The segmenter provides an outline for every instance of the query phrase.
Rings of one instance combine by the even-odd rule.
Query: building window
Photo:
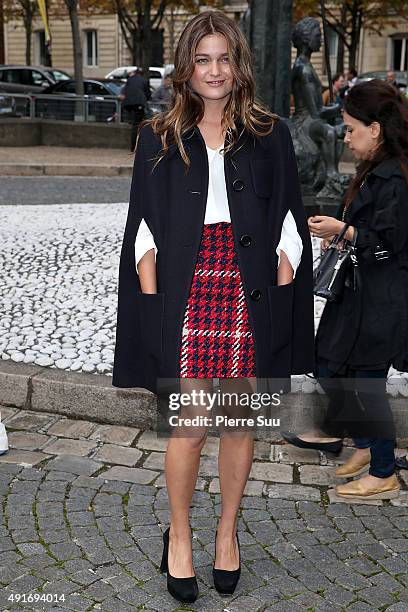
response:
[[[36,65],[46,65],[46,61],[47,57],[46,54],[45,31],[41,30],[35,33],[35,47]]]
[[[408,34],[393,37],[392,42],[392,57],[391,61],[393,70],[404,71],[408,71]]]
[[[336,72],[337,68],[338,45],[339,39],[338,34],[329,26],[327,26],[327,33],[329,54],[329,58],[332,76]],[[322,73],[327,75],[327,69],[324,54],[323,56],[323,68]]]
[[[90,67],[98,67],[98,36],[97,30],[86,30],[84,34],[84,60],[85,66]]]

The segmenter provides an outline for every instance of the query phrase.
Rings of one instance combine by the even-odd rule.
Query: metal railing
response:
[[[74,94],[61,95],[34,93],[30,94],[4,93],[0,91],[1,97],[15,101],[15,106],[16,116],[22,116],[31,119],[48,119],[85,122],[120,122],[124,119],[121,102],[116,96],[78,96]]]

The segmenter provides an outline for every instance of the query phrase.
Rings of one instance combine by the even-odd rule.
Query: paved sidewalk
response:
[[[4,175],[25,176],[52,175],[105,176],[130,176],[134,158],[132,152],[122,149],[110,149],[37,146],[33,147],[0,147],[0,176]]]
[[[10,452],[0,457],[0,493],[3,499],[0,532],[0,610],[97,610],[123,612],[138,610],[175,610],[180,608],[166,591],[165,577],[160,574],[161,535],[168,523],[168,507],[163,470],[165,440],[157,439],[154,432],[63,418],[58,414],[32,412],[2,406],[2,418],[9,432]],[[211,576],[216,522],[220,512],[220,501],[216,462],[217,440],[211,437],[204,447],[191,516],[194,539],[194,561],[200,588],[200,598],[190,609],[214,612],[272,610],[286,612],[306,610],[317,612],[339,610],[358,612],[385,610],[403,612],[408,610],[408,474],[401,471],[402,495],[391,503],[375,502],[350,505],[336,502],[331,492],[334,466],[347,458],[352,450],[345,448],[340,458],[334,460],[316,451],[304,451],[285,445],[257,442],[255,460],[242,505],[239,522],[243,574],[234,597],[222,599],[214,590]],[[55,603],[27,603],[28,594],[50,600]],[[18,594],[22,603],[12,603],[9,598]]]
[[[123,149],[114,149],[59,147],[37,146],[35,147],[0,147],[0,176],[11,175],[17,176],[60,175],[95,176],[131,176],[134,158],[132,153]],[[341,172],[351,174],[355,172],[355,163],[341,162],[339,168]]]

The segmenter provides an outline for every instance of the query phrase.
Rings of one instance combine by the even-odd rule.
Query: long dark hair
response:
[[[368,174],[373,168],[386,159],[391,158],[398,158],[408,183],[408,100],[392,85],[378,79],[373,80],[353,86],[344,100],[345,111],[351,116],[368,126],[375,122],[380,123],[382,142],[372,159],[366,160],[359,164],[356,174],[345,195],[345,207],[350,204]]]

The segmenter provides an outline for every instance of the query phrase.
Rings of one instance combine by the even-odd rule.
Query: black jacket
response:
[[[370,174],[348,209],[344,220],[358,229],[357,254],[359,275],[356,289],[347,285],[341,303],[326,303],[317,334],[316,345],[318,357],[329,360],[331,369],[338,370],[339,366],[348,365],[356,369],[368,370],[385,368],[390,362],[400,371],[408,368],[408,326],[408,186],[398,160],[394,158],[382,162]],[[380,258],[389,255],[385,260]]]
[[[154,167],[156,157],[161,148],[160,140],[148,124],[141,132],[135,160],[129,208],[120,261],[118,313],[113,385],[120,387],[144,387],[155,391],[157,377],[178,378],[182,324],[202,233],[208,189],[208,160],[204,141],[197,127],[183,137],[191,162],[188,172],[178,150],[174,144],[164,159]],[[313,326],[312,262],[310,238],[300,193],[296,162],[289,130],[283,122],[278,121],[270,136],[254,138],[238,124],[241,135],[233,150],[225,155],[224,162],[228,198],[235,242],[250,320],[254,334],[257,377],[284,377],[313,370]],[[283,221],[289,209],[293,214],[304,246],[302,259],[293,283],[283,286],[276,286],[277,268],[276,248],[279,241]],[[136,234],[142,218],[146,221],[158,248],[157,262],[158,294],[142,294],[135,266],[134,246]]]
[[[141,105],[145,105],[147,100],[149,100],[151,96],[150,89],[149,85],[146,79],[137,74],[129,77],[128,78],[122,90],[122,93],[125,97],[123,104],[125,106]]]

